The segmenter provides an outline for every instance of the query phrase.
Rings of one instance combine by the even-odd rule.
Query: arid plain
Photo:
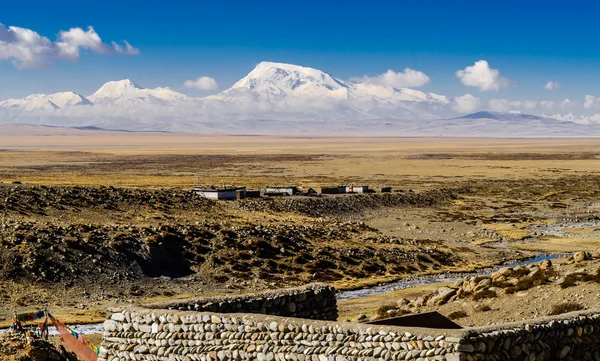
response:
[[[0,201],[2,258],[6,260],[1,271],[5,320],[15,308],[27,309],[47,302],[75,321],[92,322],[102,318],[102,310],[111,305],[144,302],[209,293],[237,292],[323,281],[345,290],[411,277],[464,272],[548,253],[558,254],[597,250],[600,245],[600,144],[597,139],[400,138],[208,136],[161,133],[104,132],[99,130],[11,129],[6,125],[0,135]],[[365,184],[372,187],[389,186],[398,191],[390,194],[332,196],[310,199],[302,197],[214,202],[194,197],[189,191],[196,184],[209,185],[236,184],[258,189],[267,185],[297,185],[306,189],[335,184]],[[374,314],[408,294],[417,297],[431,292],[433,286],[425,286],[340,303],[341,319]],[[457,302],[444,306],[448,313],[466,307],[465,323],[480,324],[519,319],[524,311],[502,310],[500,304],[525,297],[510,294],[481,300],[495,310],[484,317],[475,305]],[[585,289],[600,289],[594,282]],[[592,301],[580,306],[597,307]]]

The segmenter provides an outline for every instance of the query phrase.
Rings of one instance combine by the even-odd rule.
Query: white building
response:
[[[369,188],[368,186],[358,185],[357,186],[349,185],[350,186],[346,186],[346,188],[345,192],[348,193],[367,193],[369,192]]]
[[[274,195],[280,195],[293,196],[293,195],[298,193],[298,188],[295,186],[267,186],[265,190],[265,196]]]
[[[194,187],[193,191],[197,194],[203,197],[211,199],[220,200],[232,200],[241,199],[245,198],[246,192],[246,187],[227,187],[223,188],[209,187]]]

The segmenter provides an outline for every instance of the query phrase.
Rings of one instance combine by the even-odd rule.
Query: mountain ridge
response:
[[[259,134],[290,131],[309,134],[319,128],[333,132],[343,131],[392,132],[411,135],[451,134],[515,134],[583,134],[596,131],[596,126],[585,126],[549,118],[521,114],[484,111],[468,114],[460,114],[455,109],[455,98],[408,88],[397,88],[370,83],[346,81],[318,69],[285,63],[261,62],[255,68],[229,88],[218,93],[201,98],[191,97],[166,87],[144,88],[130,79],[106,82],[87,98],[75,92],[36,94],[20,99],[11,99],[0,102],[0,123],[28,123],[40,125],[90,127],[144,131],[156,131]],[[285,130],[276,130],[272,127],[283,127]]]

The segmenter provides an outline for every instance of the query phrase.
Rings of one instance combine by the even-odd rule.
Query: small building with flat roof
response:
[[[213,186],[205,187],[198,186],[193,188],[193,192],[203,197],[211,199],[220,200],[229,200],[244,199],[246,195],[246,187],[227,186],[223,187],[217,187]]]
[[[292,196],[298,194],[299,192],[298,188],[295,186],[267,186],[265,189],[264,195],[267,196]]]

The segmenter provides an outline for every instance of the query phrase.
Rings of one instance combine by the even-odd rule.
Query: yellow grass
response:
[[[540,237],[536,243],[513,244],[512,247],[519,249],[535,251],[552,252],[564,252],[587,251],[592,251],[600,247],[600,238],[580,238],[558,237]]]
[[[403,290],[400,290],[379,295],[344,301],[338,302],[339,320],[350,320],[361,314],[364,314],[368,316],[373,316],[378,308],[387,304],[396,304],[399,299],[402,298],[413,299],[432,292],[440,287],[451,284],[451,282],[447,282],[443,283],[426,285]]]
[[[522,228],[527,226],[530,224],[520,223],[515,225],[509,224],[488,224],[483,227],[496,231],[500,236],[505,237],[509,241],[518,241],[531,236],[531,231]],[[486,243],[484,239],[483,242],[478,244]]]

